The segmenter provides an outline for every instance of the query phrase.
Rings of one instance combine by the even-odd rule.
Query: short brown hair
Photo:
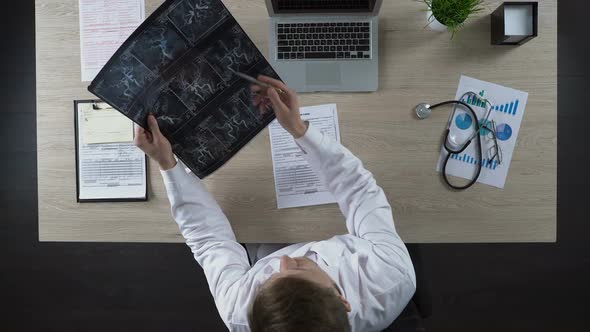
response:
[[[253,301],[249,315],[250,328],[252,332],[314,332],[318,331],[327,332],[347,332],[351,330],[345,306],[332,288],[324,288],[310,281],[293,277],[281,277],[260,290]]]

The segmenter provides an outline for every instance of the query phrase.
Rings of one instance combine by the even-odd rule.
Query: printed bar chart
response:
[[[518,108],[519,104],[519,100],[517,98],[516,100],[509,103],[507,103],[500,105],[496,105],[492,108],[496,111],[512,115],[516,115]]]
[[[477,182],[500,188],[504,188],[518,136],[519,129],[525,112],[528,98],[528,93],[485,81],[462,75],[455,96],[456,100],[461,100],[465,106],[470,106],[479,118],[470,118],[471,113],[462,110],[456,114],[452,120],[453,135],[466,135],[465,131],[474,127],[485,126],[476,130],[480,137],[473,135],[472,140],[481,139],[481,154],[476,144],[471,144],[458,154],[448,155],[448,151],[442,147],[436,167],[437,171],[442,172],[444,168],[447,174],[472,180],[476,168],[481,166],[481,172]],[[498,164],[498,157],[502,160],[502,164]],[[447,167],[443,167],[445,162],[449,162]],[[489,135],[492,129],[495,135]]]
[[[450,158],[459,161],[469,164],[476,165],[479,163],[481,163],[482,167],[492,170],[494,170],[497,168],[498,164],[497,160],[484,159],[480,162],[477,159],[470,155],[463,153],[465,154],[451,154]]]
[[[485,107],[486,103],[485,101],[477,97],[473,96],[470,95],[467,99],[463,98],[464,99],[460,100],[470,105],[480,107]]]

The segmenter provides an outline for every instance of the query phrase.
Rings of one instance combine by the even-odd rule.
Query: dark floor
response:
[[[37,238],[35,100],[34,3],[29,0],[0,2],[0,31],[4,32],[0,55],[0,140],[4,154],[0,160],[0,289],[0,331],[101,331],[105,330],[148,331],[223,331],[223,325],[218,316],[203,275],[185,246],[178,244],[126,244],[38,243]],[[590,197],[586,189],[590,183],[587,129],[590,117],[586,104],[590,83],[590,54],[584,13],[590,12],[590,2],[561,0],[559,4],[558,199],[558,244],[421,245],[426,268],[431,276],[434,314],[427,322],[430,331],[568,331],[589,330],[590,306],[586,303],[590,297],[590,220],[584,208]]]

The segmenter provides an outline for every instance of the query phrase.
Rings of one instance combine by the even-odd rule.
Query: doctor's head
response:
[[[300,257],[293,258],[282,255],[280,265],[280,272],[276,273],[264,283],[253,301],[249,315],[249,322],[252,332],[277,332],[302,331],[306,332],[323,331],[350,331],[350,326],[347,315],[351,308],[349,303],[345,298],[336,284],[317,264],[308,258]]]

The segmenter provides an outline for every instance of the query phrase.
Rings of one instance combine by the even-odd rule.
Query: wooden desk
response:
[[[380,90],[375,93],[301,95],[301,106],[337,102],[343,143],[362,160],[386,192],[393,206],[397,229],[407,242],[539,242],[556,240],[556,209],[557,1],[539,1],[539,37],[520,47],[495,47],[490,45],[488,14],[500,5],[498,1],[489,1],[485,12],[478,18],[468,20],[465,28],[451,41],[449,35],[425,29],[424,3],[410,1],[385,1],[380,16]],[[80,82],[80,65],[77,0],[36,0],[39,235],[41,241],[100,241],[179,242],[183,240],[170,216],[168,203],[157,165],[150,164],[150,201],[143,203],[117,203],[77,204],[75,198],[74,138],[72,100],[92,98],[86,89],[87,83]],[[480,184],[464,192],[452,192],[443,185],[435,168],[440,148],[440,138],[448,117],[446,112],[436,114],[425,122],[413,118],[412,107],[419,102],[447,100],[455,95],[460,73],[529,92],[529,99],[506,186],[503,190]],[[268,132],[266,129],[222,168],[205,182],[231,221],[238,240],[244,242],[294,242],[316,240],[345,232],[344,220],[336,205],[277,210],[276,205]],[[225,0],[226,4],[246,31],[263,51],[267,53],[268,19],[264,1]],[[161,1],[147,0],[147,12],[151,13]]]

